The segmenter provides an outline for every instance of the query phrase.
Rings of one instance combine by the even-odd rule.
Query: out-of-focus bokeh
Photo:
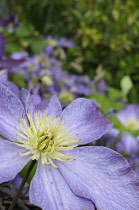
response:
[[[9,55],[14,52],[19,50],[26,49],[31,53],[37,53],[41,51],[44,45],[42,37],[51,34],[57,36],[58,38],[63,37],[68,38],[74,42],[75,47],[68,50],[67,57],[64,68],[71,73],[80,74],[88,74],[93,80],[96,75],[103,76],[108,85],[112,86],[119,89],[121,80],[124,76],[128,75],[130,78],[133,84],[128,97],[130,102],[139,102],[138,96],[139,88],[138,84],[139,78],[138,70],[139,68],[139,1],[126,0],[122,1],[118,0],[85,0],[50,0],[39,1],[37,0],[1,0],[0,9],[1,18],[8,19],[9,15],[15,15],[15,26],[19,24],[21,26],[12,32],[12,24],[9,23],[10,33],[3,31],[7,42],[6,49],[6,55]]]

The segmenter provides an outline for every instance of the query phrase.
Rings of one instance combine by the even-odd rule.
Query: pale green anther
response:
[[[133,118],[134,119],[130,118],[132,119],[128,119],[125,123],[125,126],[127,129],[132,131],[133,130],[138,130],[139,128],[139,121],[138,120]]]
[[[44,129],[43,128],[39,128],[37,132],[37,136],[40,137],[44,134]]]
[[[39,150],[42,151],[44,151],[42,150],[46,147],[45,142],[43,144],[39,144],[38,147]]]
[[[50,144],[44,151],[45,152],[50,152],[48,151],[52,150],[52,148]]]
[[[50,40],[46,40],[46,44],[51,46],[55,46],[57,43],[57,41],[53,39],[48,39]]]
[[[49,137],[46,135],[44,135],[38,138],[38,144],[40,144],[45,141],[45,142],[49,141]]]
[[[29,68],[29,72],[31,73],[35,72],[34,71],[33,65],[30,65]]]

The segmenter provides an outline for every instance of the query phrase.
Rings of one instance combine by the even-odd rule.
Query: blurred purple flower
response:
[[[118,142],[116,146],[117,151],[121,153],[125,153],[128,157],[129,154],[130,158],[135,158],[137,155],[137,153],[139,149],[139,137],[134,137],[129,134],[130,133],[124,132],[123,135]]]
[[[2,57],[5,51],[5,41],[3,36],[2,35],[1,33],[0,35],[0,59]]]
[[[116,115],[120,122],[124,125],[126,129],[130,131],[134,130],[138,130],[139,128],[139,106],[135,104],[131,104],[129,105],[128,105],[123,109],[120,111],[116,113]]]
[[[19,98],[7,88],[3,85],[0,85],[0,134],[7,139],[0,139],[0,183],[6,182],[13,179],[31,159],[36,159],[38,163],[36,172],[31,182],[29,193],[30,201],[44,210],[71,209],[77,209],[75,210],[86,209],[93,210],[98,209],[109,210],[113,209],[117,210],[137,210],[139,207],[139,180],[129,165],[123,157],[114,151],[104,147],[89,146],[75,147],[78,145],[87,144],[99,138],[107,132],[113,124],[98,114],[96,105],[92,100],[80,98],[74,101],[62,111],[61,105],[56,96],[54,96],[47,101],[45,109],[41,110],[39,104],[35,106],[28,91],[22,89],[20,93]]]
[[[120,152],[127,160],[131,166],[133,170],[137,173],[138,176],[139,174],[139,160],[138,162],[139,158],[138,154],[139,148],[139,135],[138,137],[134,137],[129,134],[130,133],[124,132],[122,137],[117,141],[116,147],[116,151]]]
[[[44,48],[44,52],[48,55],[50,55],[56,46],[57,47],[71,48],[75,47],[74,46],[73,42],[66,38],[64,38],[58,39],[58,38],[51,35],[49,35],[48,37],[47,35],[46,42],[46,47]]]
[[[9,14],[7,18],[4,18],[0,17],[0,26],[4,27],[4,28],[8,27],[9,23],[11,25],[12,24],[14,28],[17,27],[18,23],[17,15],[15,15]]]
[[[116,139],[120,138],[119,137],[118,134],[119,136],[119,130],[114,128],[111,128],[104,136],[103,140],[106,146],[110,148],[116,147],[115,146]]]
[[[125,132],[123,132],[122,136],[118,136],[119,132],[119,130],[118,129],[114,129],[112,128],[104,137],[105,142],[108,147],[113,148],[124,156],[127,160],[131,166],[136,172],[138,170],[134,167],[136,167],[136,163],[135,163],[138,158],[139,144],[139,136],[135,137],[131,136],[132,132],[137,131],[139,128],[139,106],[134,104],[129,104],[131,105],[127,105],[126,107],[115,114],[118,119],[125,128]],[[117,136],[116,134],[117,132]]]
[[[124,152],[130,155],[130,157],[136,156],[137,152],[139,149],[139,136],[137,137],[132,137],[128,132],[128,131],[130,132],[135,131],[139,129],[139,106],[134,104],[129,104],[131,105],[128,105],[123,109],[120,111],[116,113],[116,115],[119,121],[123,124],[127,131],[123,135],[120,139],[118,143],[117,148],[119,152]]]

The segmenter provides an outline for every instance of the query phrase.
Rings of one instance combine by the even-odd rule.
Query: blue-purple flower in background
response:
[[[44,51],[47,55],[49,55],[53,52],[54,48],[59,47],[69,48],[73,48],[74,46],[73,42],[66,38],[64,38],[58,39],[58,38],[51,35],[50,35],[46,37],[46,42],[45,40],[46,44],[46,48],[45,46]]]
[[[138,167],[136,163],[138,158],[139,144],[139,136],[137,135],[136,137],[132,136],[132,131],[133,133],[138,130],[139,130],[139,106],[135,104],[131,104],[129,105],[128,105],[123,109],[120,111],[116,113],[116,116],[125,128],[127,130],[123,133],[122,137],[119,137],[119,138],[116,145],[116,150],[124,155],[126,155],[125,156],[132,167],[135,171],[139,170],[136,168]]]
[[[60,103],[56,96],[51,97],[47,102],[45,108],[41,109],[41,104],[34,105],[32,98],[27,90],[22,89],[18,97],[1,83],[0,88],[0,135],[7,139],[0,138],[0,183],[6,182],[15,178],[15,177],[30,160],[37,160],[37,170],[31,182],[29,193],[30,201],[44,210],[71,209],[79,210],[84,209],[93,210],[97,209],[110,210],[132,210],[130,209],[138,210],[139,206],[139,180],[129,165],[123,157],[114,151],[104,147],[98,146],[80,146],[98,139],[108,131],[111,127],[112,123],[98,114],[97,107],[92,100],[80,98],[74,101],[62,111]]]
[[[130,133],[131,132],[133,132],[139,130],[139,106],[135,104],[132,104],[128,105],[122,110],[116,113],[116,116],[118,119],[123,125],[126,129],[128,131],[124,133],[124,137],[122,138],[121,139],[121,143],[120,141],[121,147],[119,145],[118,147],[126,153],[133,157],[134,156],[136,156],[136,154],[139,149],[139,136],[135,137],[137,138],[131,136]]]
[[[15,29],[18,25],[18,20],[17,15],[14,15],[10,14],[6,17],[8,18],[4,18],[0,17],[0,26],[3,26],[1,27],[8,29],[6,30],[11,31],[11,29]]]

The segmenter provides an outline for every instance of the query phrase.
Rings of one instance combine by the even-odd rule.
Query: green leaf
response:
[[[19,86],[19,87],[27,89],[27,85],[23,79],[23,75],[18,74],[13,77],[13,82]]]
[[[32,34],[32,29],[29,27],[24,26],[17,28],[15,32],[15,35],[20,38],[22,37],[26,37]]]
[[[82,47],[85,48],[90,44],[90,40],[88,36],[83,36],[82,41]]]
[[[38,82],[39,82],[40,78],[41,77],[35,77],[31,79],[32,83],[35,84]]]
[[[42,50],[44,46],[44,41],[40,38],[35,37],[33,38],[29,40],[28,39],[30,46],[30,47],[33,53],[40,53]]]
[[[31,172],[30,173],[30,174],[27,180],[27,182],[29,185],[31,181],[34,176],[35,173],[37,168],[37,161]],[[27,170],[30,165],[32,160],[30,160],[25,166],[19,174],[21,177],[22,179],[25,175]]]
[[[112,87],[108,87],[108,96],[112,101],[116,101],[116,100],[121,98],[122,96],[122,92],[121,94],[120,90],[117,89]]]
[[[120,103],[116,103],[112,101],[111,101],[103,95],[99,93],[93,93],[95,94],[88,95],[87,98],[92,99],[96,102],[103,113],[106,114],[110,111],[108,110],[111,109],[111,108],[117,111],[122,109],[123,105],[119,104]]]
[[[127,96],[127,95],[132,87],[133,87],[133,84],[131,78],[129,76],[125,76],[121,79],[120,84],[121,88],[123,95],[123,96]]]
[[[68,104],[72,102],[74,98],[73,94],[71,92],[67,91],[61,91],[59,95],[59,98],[61,102]]]
[[[129,133],[134,137],[135,137],[139,136],[139,130],[131,130],[133,131],[129,130],[131,131],[128,130]]]
[[[116,116],[112,115],[108,117],[107,118],[114,123],[113,126],[113,128],[115,128],[119,130],[120,132],[120,136],[122,136],[122,134],[125,130],[126,132],[126,129],[117,118]]]
[[[52,95],[48,93],[49,94],[45,93],[43,95],[44,98],[50,98]]]
[[[7,54],[11,54],[17,51],[20,51],[21,50],[21,46],[19,45],[18,40],[16,44],[15,42],[13,43],[7,43],[5,47],[5,50]]]

